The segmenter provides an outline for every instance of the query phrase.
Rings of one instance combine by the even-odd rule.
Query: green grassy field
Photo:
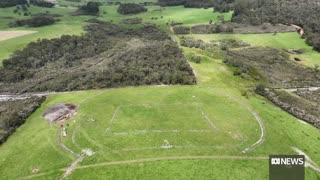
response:
[[[76,158],[72,155],[57,145],[57,135],[58,125],[49,125],[42,117],[42,113],[49,107],[58,102],[75,103],[80,105],[80,109],[74,120],[69,120],[68,136],[62,140],[65,145],[78,154],[82,148],[89,148],[96,152],[93,156],[85,158],[70,177],[72,179],[84,179],[89,176],[88,172],[96,172],[91,177],[98,178],[102,176],[110,178],[120,177],[124,179],[133,177],[143,179],[156,175],[158,179],[177,177],[181,174],[186,177],[207,177],[206,175],[216,175],[236,169],[229,174],[229,179],[251,179],[257,177],[264,179],[268,177],[267,160],[209,159],[202,160],[196,159],[169,160],[145,162],[129,162],[122,165],[112,165],[112,162],[158,158],[181,157],[216,156],[266,157],[271,154],[295,154],[290,147],[297,147],[309,155],[319,165],[320,131],[308,124],[304,124],[258,96],[252,96],[249,100],[241,96],[241,91],[247,87],[250,83],[233,76],[231,70],[223,64],[221,59],[208,58],[201,64],[192,64],[197,72],[200,84],[193,86],[145,87],[89,91],[84,92],[49,96],[47,100],[9,139],[0,149],[0,171],[4,178],[21,177],[32,175],[38,175],[31,172],[35,168],[40,169],[38,178],[56,178],[62,176],[64,169]],[[246,107],[250,107],[259,114],[266,129],[266,140],[251,152],[242,155],[241,151],[258,140],[261,132],[258,124]],[[220,131],[208,132],[212,129],[197,108],[195,102]],[[306,179],[315,179],[320,177],[314,171],[307,169]],[[187,55],[205,53],[197,50],[189,49],[184,49]],[[111,128],[107,131],[113,116],[119,106],[123,106],[116,115]],[[174,147],[168,149],[162,148],[165,139]],[[192,176],[187,174],[192,172],[204,172],[203,176],[197,173]],[[184,169],[196,163],[200,165],[188,169]],[[206,130],[202,132],[192,132],[187,130]],[[23,160],[16,169],[16,163],[22,160]],[[167,130],[172,132],[156,132]]]
[[[196,49],[182,48],[188,60],[193,55],[203,56],[204,61],[200,64],[190,62],[197,74],[198,84],[193,86],[172,86],[132,87],[89,91],[50,95],[42,105],[0,148],[0,169],[1,179],[15,179],[23,177],[33,179],[57,179],[63,176],[65,170],[77,157],[62,147],[58,142],[59,125],[49,124],[42,116],[45,110],[59,102],[79,104],[79,109],[77,115],[65,123],[68,134],[61,142],[76,154],[80,154],[81,150],[88,148],[93,150],[95,154],[83,160],[68,178],[73,179],[209,179],[213,177],[219,179],[268,179],[268,156],[274,154],[296,154],[291,147],[298,147],[320,166],[320,131],[312,126],[304,123],[278,108],[260,96],[252,95],[248,98],[242,96],[243,92],[251,90],[253,83],[233,75],[232,69],[222,62],[224,55],[219,51],[204,51]],[[103,6],[101,10],[107,12],[98,18],[102,20],[112,20],[119,23],[124,18],[140,16],[149,22],[151,17],[163,17],[154,22],[164,28],[167,21],[180,21],[186,24],[207,23],[210,18],[214,19],[217,15],[210,10],[198,9],[185,9],[181,7],[170,7],[161,12],[151,11],[160,7],[149,7],[149,12],[133,16],[124,16],[117,14],[114,6]],[[0,59],[8,57],[12,52],[39,38],[51,38],[66,34],[81,34],[81,27],[86,24],[84,20],[90,18],[86,16],[73,17],[65,16],[58,24],[36,29],[39,33],[0,42]],[[269,34],[253,35],[196,35],[207,42],[213,39],[237,38],[257,46],[269,46],[277,48],[303,48],[310,57],[303,62],[309,65],[317,61],[317,56],[295,33],[286,33],[273,36]],[[308,168],[306,172],[306,180],[320,179],[320,174]],[[265,140],[249,152],[243,154],[243,150],[258,142],[262,132],[265,132]],[[261,118],[265,131],[263,131],[251,110]],[[39,169],[38,173],[33,173],[32,169]],[[33,28],[17,28],[34,30]]]
[[[304,53],[300,55],[294,55],[294,57],[298,57],[302,60],[302,64],[312,67],[316,64],[320,64],[320,53],[315,51],[309,45],[305,44],[304,40],[299,37],[298,33],[293,32],[291,33],[278,33],[277,35],[269,34],[225,34],[203,35],[198,35],[194,34],[190,36],[200,39],[204,41],[208,42],[212,40],[231,39],[235,39],[244,41],[254,46],[271,47],[281,49],[301,49]]]

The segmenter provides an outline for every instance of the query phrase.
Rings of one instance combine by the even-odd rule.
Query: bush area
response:
[[[53,3],[42,0],[30,0],[30,4],[41,7],[52,8],[56,5]]]
[[[293,95],[287,92],[278,90],[263,90],[257,87],[256,92],[259,94],[265,97],[278,106],[282,109],[286,111],[299,119],[303,120],[313,125],[318,128],[320,128],[320,106],[319,106],[312,101],[310,101],[301,97]]]
[[[318,90],[311,91],[309,90],[299,90],[295,93],[298,95],[307,99],[311,101],[316,102],[316,103],[320,108],[320,89]]]
[[[233,75],[238,76],[252,80],[259,84],[256,88],[255,92],[265,97],[284,110],[298,118],[307,122],[319,128],[320,128],[320,109],[318,96],[317,92],[301,92],[299,91],[295,94],[278,89],[293,89],[297,88],[320,87],[320,72],[315,68],[307,68],[300,65],[289,59],[289,54],[284,51],[270,48],[247,48],[249,49],[235,50],[229,50],[225,59],[224,62],[231,66],[236,67]]]
[[[75,15],[99,15],[99,7],[101,4],[97,2],[89,2],[85,5],[80,7],[79,8],[76,13]]]
[[[34,112],[41,104],[45,99],[44,97],[32,97],[32,98],[24,100],[20,100],[1,102],[0,105],[0,144],[2,144],[15,130],[17,128],[24,123],[28,116]]]
[[[28,4],[28,1],[26,0],[0,0],[0,8],[12,7],[15,6],[19,5]]]
[[[6,92],[56,91],[80,90],[98,88],[102,88],[156,84],[194,84],[196,80],[191,68],[187,62],[177,44],[173,41],[164,33],[160,31],[154,26],[147,26],[143,28],[134,30],[126,30],[112,24],[101,22],[98,24],[92,24],[86,27],[88,33],[82,36],[72,36],[66,35],[56,39],[49,40],[45,39],[30,43],[25,49],[18,51],[9,59],[3,61],[3,66],[0,70],[0,92]]]
[[[127,3],[129,4],[121,4],[118,8],[117,12],[124,15],[131,14],[136,14],[140,13],[147,12],[147,8],[144,7],[144,6],[137,4],[131,3]]]
[[[249,49],[236,50],[228,51],[224,62],[234,67],[241,69],[243,69],[244,73],[250,70],[252,77],[257,80],[265,80],[269,88],[286,88],[309,87],[320,87],[320,73],[314,69],[310,68],[304,67],[290,60],[288,53],[280,50],[269,48],[247,48]]]
[[[234,0],[158,0],[158,4],[161,6],[177,6],[184,5],[184,7],[189,8],[208,8],[215,7],[214,10],[216,12],[228,12],[231,10],[232,10]]]
[[[216,24],[200,25],[196,25],[191,27],[191,32],[195,34],[207,34],[224,33],[232,33],[234,30],[232,25],[224,23],[218,23],[220,24]]]
[[[320,15],[320,7],[317,3],[317,1],[311,1],[289,0],[270,0],[266,1],[258,0],[237,0],[234,4],[234,12],[233,16],[232,21],[242,23],[246,23],[254,25],[259,25],[263,23],[268,22],[274,24],[280,23],[285,24],[295,24],[304,28],[305,34],[304,36],[307,37],[307,43],[313,46],[315,50],[320,50],[320,23],[319,19]]]
[[[32,27],[38,27],[50,25],[55,23],[56,21],[52,15],[42,14],[44,15],[36,15],[29,19],[25,19],[17,20],[13,22],[10,22],[9,25],[11,27],[27,26]]]
[[[161,6],[177,6],[184,5],[186,0],[158,0],[158,4]]]
[[[199,39],[196,39],[192,37],[186,37],[182,36],[180,39],[180,45],[185,47],[192,48],[196,48],[204,50],[208,50],[212,49],[216,47],[220,47],[220,49],[225,50],[232,48],[238,48],[247,47],[251,45],[240,40],[228,39],[224,39],[217,41],[211,41],[208,43],[205,42]]]
[[[175,34],[182,35],[190,34],[190,27],[182,26],[177,26],[173,27],[173,30]]]
[[[124,19],[123,18],[122,23],[127,24],[141,24],[143,20],[141,19],[143,18],[127,18],[129,19]]]

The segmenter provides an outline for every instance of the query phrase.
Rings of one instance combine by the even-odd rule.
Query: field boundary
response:
[[[199,103],[154,103],[152,104],[135,104],[121,105],[117,106],[117,107],[111,119],[108,124],[108,126],[106,129],[106,135],[110,131],[113,124],[121,108],[134,107],[150,107],[169,106],[194,106],[198,109],[200,114],[204,120],[209,123],[210,127],[215,131],[220,131],[214,124],[212,121],[204,112],[199,106]],[[116,135],[124,135],[135,134],[154,133],[160,133],[165,132],[165,133],[169,132],[178,133],[182,131],[178,130],[170,130],[172,131],[166,130],[138,130],[140,131],[130,132],[116,132],[115,131]],[[186,132],[203,132],[203,130],[199,130],[191,129],[193,130],[189,130]]]

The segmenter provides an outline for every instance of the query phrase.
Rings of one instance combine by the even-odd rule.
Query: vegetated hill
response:
[[[234,13],[232,21],[242,23],[247,23],[255,25],[259,25],[266,22],[269,22],[273,24],[281,23],[286,24],[295,24],[303,27],[305,34],[308,43],[314,47],[314,49],[320,51],[320,19],[319,21],[320,13],[320,0],[309,0],[305,1],[297,0],[270,0],[266,1],[262,0],[237,0],[234,4]]]
[[[28,116],[34,112],[41,104],[45,99],[44,97],[34,97],[27,99],[23,100],[19,100],[2,102],[0,104],[0,144],[2,144],[15,130],[17,128],[24,123]]]
[[[270,48],[247,48],[249,49],[235,50],[228,51],[226,58],[224,62],[238,69],[234,73],[234,75],[247,79],[251,79],[255,80],[257,85],[256,92],[265,97],[284,110],[301,119],[319,128],[320,128],[320,113],[319,99],[315,98],[317,91],[309,93],[302,93],[302,92],[295,94],[290,93],[283,90],[279,90],[278,88],[290,88],[313,87],[320,87],[320,71],[316,68],[312,69],[310,68],[306,68],[290,60],[288,54],[283,51]]]
[[[190,67],[178,46],[171,38],[153,26],[149,26],[135,30],[122,29],[115,25],[101,22],[96,24],[92,24],[86,27],[87,33],[82,36],[73,36],[65,35],[60,38],[50,40],[44,39],[29,44],[25,49],[18,51],[9,59],[3,61],[3,66],[0,70],[0,92],[13,92],[18,93],[36,91],[66,91],[127,86],[146,85],[173,84],[194,84],[196,80],[191,67]]]
[[[144,12],[147,12],[147,8],[144,7],[144,6],[137,4],[131,3],[127,3],[129,4],[120,4],[120,6],[118,8],[117,12],[121,14],[127,15],[128,14],[136,14]]]
[[[0,8],[11,7],[18,5],[27,4],[28,4],[28,1],[26,0],[0,0]]]

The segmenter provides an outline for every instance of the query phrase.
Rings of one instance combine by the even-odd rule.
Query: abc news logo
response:
[[[304,159],[303,157],[295,158],[282,158],[276,157],[278,158],[271,158],[271,165],[285,165],[289,166],[294,165],[304,165]]]
[[[305,172],[305,166],[304,168],[305,162],[305,157],[302,155],[271,155],[273,156],[269,156],[269,180],[304,180]]]

